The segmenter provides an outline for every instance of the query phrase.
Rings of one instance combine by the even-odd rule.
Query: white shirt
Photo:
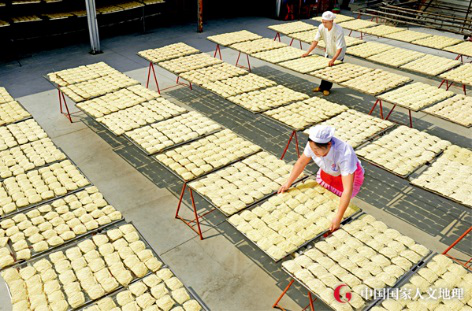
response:
[[[335,137],[333,137],[331,142],[332,144],[330,150],[326,156],[322,157],[317,157],[310,147],[308,142],[304,151],[304,155],[312,158],[317,165],[325,172],[333,176],[340,176],[338,175],[346,176],[354,173],[357,169],[357,163],[361,164],[356,155],[353,149],[350,145]]]
[[[342,27],[335,23],[333,23],[333,27],[330,31],[321,23],[318,28],[318,32],[316,33],[314,41],[320,41],[321,38],[325,43],[326,47],[326,51],[325,56],[334,57],[338,49],[342,49],[341,53],[337,59],[340,60],[344,59],[345,53],[347,47],[344,36],[343,29]]]

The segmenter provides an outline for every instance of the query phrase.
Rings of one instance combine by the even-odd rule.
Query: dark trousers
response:
[[[320,90],[323,91],[327,90],[327,91],[331,90],[331,89],[333,85],[333,83],[323,80],[322,80],[319,87],[320,87]],[[343,61],[341,58],[340,61]]]

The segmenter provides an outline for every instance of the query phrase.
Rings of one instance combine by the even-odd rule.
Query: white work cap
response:
[[[335,129],[334,127],[325,125],[317,125],[309,129],[309,139],[317,143],[326,143],[330,142],[334,135]]]
[[[335,19],[336,17],[336,15],[330,11],[325,11],[322,15],[322,19],[324,20],[331,21]]]

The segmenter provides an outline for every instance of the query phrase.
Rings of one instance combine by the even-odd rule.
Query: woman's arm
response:
[[[310,162],[311,158],[306,156],[307,155],[302,154],[295,164],[292,170],[290,175],[285,183],[285,184],[282,185],[278,191],[278,193],[282,193],[289,189],[292,184],[299,176],[303,171],[309,162]]]
[[[340,227],[340,223],[346,210],[349,205],[351,199],[352,191],[353,193],[354,174],[350,174],[346,176],[342,176],[343,190],[343,192],[340,198],[340,202],[338,210],[335,217],[333,218],[332,223],[330,229],[330,231],[334,231]]]

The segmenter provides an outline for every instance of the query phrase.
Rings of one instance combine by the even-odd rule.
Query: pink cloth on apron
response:
[[[338,196],[341,196],[343,192],[342,175],[334,176],[330,175],[319,169],[317,174],[316,181],[322,186],[328,190],[332,192]],[[357,168],[354,174],[353,189],[351,197],[355,197],[359,192],[364,180],[364,172],[360,164],[357,162]]]

